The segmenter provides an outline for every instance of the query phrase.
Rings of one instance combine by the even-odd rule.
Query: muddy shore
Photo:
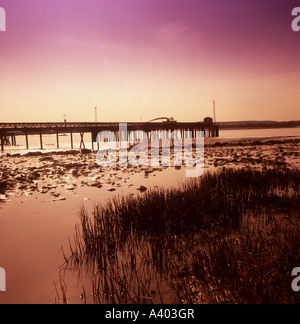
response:
[[[138,174],[144,177],[152,177],[168,167],[99,167],[96,162],[96,153],[89,150],[74,151],[42,152],[26,152],[11,154],[2,154],[0,170],[0,202],[4,203],[14,198],[12,197],[29,196],[38,193],[42,195],[50,194],[54,202],[66,200],[66,193],[74,192],[81,187],[91,187],[112,192],[124,187],[129,188],[135,186],[129,182],[132,176]],[[205,169],[216,169],[224,167],[245,168],[269,168],[278,167],[283,168],[300,167],[300,138],[268,138],[267,139],[231,140],[207,140],[205,146]],[[133,190],[144,192],[148,189],[139,186]]]
[[[185,182],[185,168],[144,167],[132,168],[101,168],[96,164],[96,152],[84,151],[60,151],[55,152],[43,151],[22,151],[1,155],[0,176],[0,239],[1,265],[7,272],[8,293],[0,296],[0,303],[53,303],[55,296],[53,283],[58,280],[58,267],[65,262],[60,248],[68,246],[68,236],[72,239],[74,227],[79,221],[78,214],[81,203],[92,212],[94,204],[103,203],[116,196],[138,195],[143,194],[155,187],[179,187],[180,183]],[[265,168],[300,168],[300,138],[262,138],[246,140],[210,139],[206,141],[205,152],[205,170],[210,171],[226,168],[260,169]],[[78,281],[72,287],[73,273],[69,273],[69,283],[68,296],[71,302],[79,303]]]

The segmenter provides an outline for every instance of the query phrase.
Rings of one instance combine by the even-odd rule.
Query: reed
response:
[[[292,303],[296,300],[290,288],[292,269],[300,264],[299,255],[299,242],[300,170],[265,170],[261,171],[225,169],[221,172],[205,174],[201,179],[188,182],[178,189],[156,189],[139,196],[115,198],[104,205],[95,206],[92,218],[82,205],[80,215],[81,227],[77,227],[73,246],[70,246],[71,257],[66,260],[65,268],[76,266],[77,271],[84,268],[90,277],[92,297],[94,303],[138,304],[147,303]],[[85,301],[89,296],[84,291]]]

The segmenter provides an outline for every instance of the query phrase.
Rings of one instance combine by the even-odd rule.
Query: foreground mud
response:
[[[96,162],[96,153],[88,150],[83,151],[64,151],[47,153],[37,152],[31,152],[23,154],[5,154],[1,155],[0,178],[0,202],[4,203],[15,197],[37,194],[50,194],[53,201],[61,201],[66,199],[66,193],[75,193],[78,187],[92,187],[111,192],[115,192],[121,188],[135,187],[130,181],[132,176],[138,174],[144,177],[152,177],[163,171],[166,167],[110,167],[100,168]],[[205,143],[205,169],[216,169],[226,167],[259,169],[264,168],[300,168],[300,139],[269,140],[262,141],[251,141],[247,140],[241,141]],[[148,189],[143,186],[137,186],[134,190],[144,192]]]

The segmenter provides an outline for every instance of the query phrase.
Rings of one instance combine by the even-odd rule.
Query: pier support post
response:
[[[40,147],[42,151],[43,149],[43,143],[42,132],[40,132]]]
[[[93,133],[91,133],[91,137],[92,147],[92,151],[94,151],[94,144],[93,137]]]
[[[81,136],[80,149],[83,149],[81,148],[85,149],[86,147],[85,148],[84,137],[84,133],[81,132],[80,135]]]
[[[73,134],[71,130],[70,134],[71,144],[71,149],[75,148],[74,147],[73,142]]]
[[[1,151],[4,152],[4,138],[1,134]]]
[[[15,135],[11,135],[11,142],[12,146],[16,146],[16,136]]]
[[[9,146],[11,146],[10,137],[11,136],[5,136],[4,139],[4,145]]]
[[[29,147],[29,142],[28,137],[28,133],[25,134],[26,140],[26,148],[28,151]]]
[[[57,139],[57,149],[61,148],[60,147],[59,142],[59,134],[57,131],[56,135]]]

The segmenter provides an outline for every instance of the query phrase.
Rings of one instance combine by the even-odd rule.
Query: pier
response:
[[[80,144],[80,149],[85,149],[84,135],[88,132],[91,136],[92,148],[94,151],[94,144],[97,143],[97,135],[103,131],[109,131],[115,134],[117,141],[120,141],[119,127],[120,123],[65,123],[0,123],[0,129],[1,151],[4,152],[6,146],[17,146],[17,137],[21,136],[25,136],[26,140],[26,149],[30,150],[28,137],[31,135],[39,135],[40,139],[40,149],[44,149],[43,142],[43,135],[56,134],[56,145],[58,150],[60,148],[59,137],[62,134],[69,134],[70,138],[70,146],[72,150],[74,147],[73,134],[78,133],[81,139]],[[205,137],[219,137],[219,127],[215,124],[211,118],[207,118],[202,122],[189,123],[173,122],[167,122],[127,123],[128,134],[134,131],[140,131],[147,135],[145,137],[150,139],[151,132],[170,132],[178,131],[183,139],[184,133],[187,131],[191,132],[193,137],[195,137],[198,130],[204,132]]]

